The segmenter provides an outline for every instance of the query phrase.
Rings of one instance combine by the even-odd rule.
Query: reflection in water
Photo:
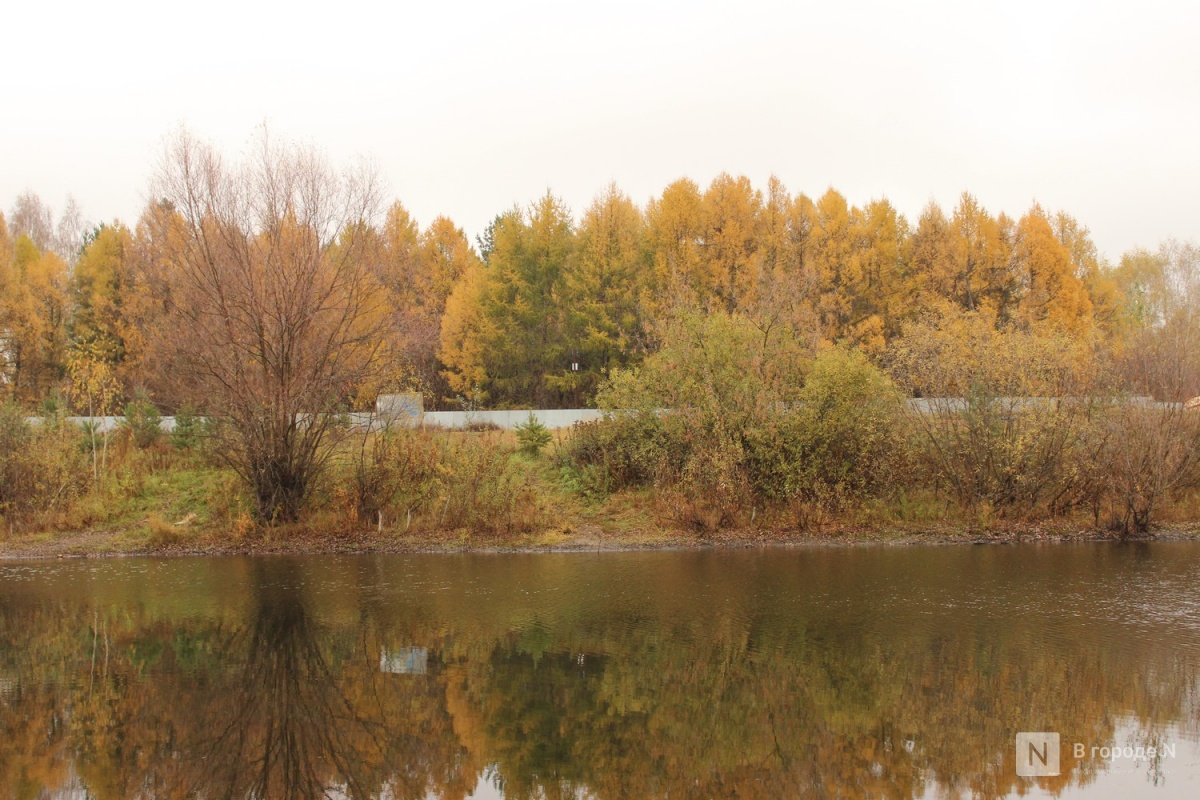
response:
[[[943,548],[458,557],[443,556],[86,562],[0,566],[0,798],[466,798],[482,784],[506,798],[1003,797],[1032,790],[1112,796],[1109,782],[1168,796],[1192,777],[1187,759],[1112,766],[1064,747],[1061,777],[1017,779],[1012,738],[1020,730],[1060,731],[1063,742],[1101,746],[1175,743],[1189,754],[1197,738],[1197,657],[1200,653],[1200,546],[1180,542],[1139,547]]]
[[[202,796],[307,798],[320,796],[331,782],[340,782],[353,797],[369,797],[379,787],[364,785],[365,776],[358,766],[370,763],[387,735],[382,726],[360,714],[342,689],[320,646],[301,587],[285,562],[269,560],[253,562],[253,616],[248,630],[236,632],[222,648],[226,661],[235,654],[242,666],[223,673],[217,685],[206,685],[203,690],[214,701],[204,704],[194,742],[184,742],[188,763],[204,767],[188,776],[191,789]]]

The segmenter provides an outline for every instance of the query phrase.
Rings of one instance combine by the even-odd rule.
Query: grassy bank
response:
[[[199,445],[158,439],[140,446],[130,431],[116,432],[106,444],[102,469],[92,473],[92,442],[83,432],[46,428],[25,445],[45,461],[39,485],[54,498],[41,506],[10,504],[0,536],[0,558],[127,554],[392,552],[492,550],[584,550],[757,545],[786,543],[977,542],[1121,537],[1084,506],[1015,510],[955,502],[948,492],[911,480],[834,508],[815,503],[751,503],[731,509],[721,524],[708,524],[696,505],[713,498],[690,498],[667,477],[617,481],[619,458],[631,444],[621,442],[622,430],[598,427],[555,432],[543,448],[526,447],[512,432],[395,431],[388,434],[347,434],[338,444],[300,522],[275,526],[254,519],[252,500],[239,477]],[[1179,491],[1158,506],[1150,536],[1193,536],[1200,527],[1200,492]],[[639,430],[634,440],[639,448],[654,438]]]

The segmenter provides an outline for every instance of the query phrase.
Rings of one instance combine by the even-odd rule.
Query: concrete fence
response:
[[[437,426],[454,429],[460,429],[479,424],[491,424],[503,429],[512,429],[528,421],[531,414],[544,426],[551,429],[569,428],[577,423],[601,419],[603,412],[593,409],[527,409],[516,410],[475,411],[471,412],[456,411],[424,412],[422,424],[429,426]]]
[[[395,423],[418,427],[424,426],[452,429],[464,429],[477,425],[487,426],[492,425],[502,429],[512,429],[528,420],[531,413],[542,424],[551,429],[568,428],[579,422],[602,418],[603,412],[593,409],[524,409],[520,410],[456,411],[442,411],[391,415]],[[124,416],[85,417],[73,416],[67,417],[68,421],[83,427],[93,423],[98,432],[113,432],[124,424]],[[365,412],[355,412],[346,415],[352,426],[378,428],[384,425],[389,416]],[[166,433],[175,429],[175,417],[163,416],[159,425]],[[32,424],[40,424],[40,417],[31,417],[27,420]]]
[[[414,412],[410,414],[373,414],[365,412],[356,412],[348,415],[353,426],[379,428],[383,427],[389,422],[414,427],[442,428],[460,430],[477,426],[486,427],[494,426],[501,429],[510,430],[528,421],[531,415],[544,426],[551,429],[569,428],[577,423],[600,419],[604,412],[593,409],[516,409],[512,410],[438,411]]]
[[[543,425],[551,429],[569,428],[578,423],[596,420],[603,417],[604,412],[594,409],[534,409],[422,412],[416,408],[396,408],[387,413],[354,412],[346,415],[351,425],[358,428],[382,428],[390,421],[395,424],[417,427],[430,427],[461,430],[476,426],[494,426],[501,429],[510,430],[527,421],[531,414]],[[911,399],[907,400],[910,410],[924,414],[966,411],[969,402],[961,397]],[[1011,412],[1035,409],[1059,401],[1053,398],[994,398],[1001,408]],[[1131,397],[1122,402],[1128,405],[1150,408],[1179,409],[1183,405],[1178,403],[1160,403],[1146,397]],[[123,424],[124,418],[118,416],[94,417],[98,432],[112,431]],[[160,420],[162,429],[168,432],[174,430],[175,420],[167,415]],[[88,425],[89,417],[68,417],[67,419],[81,426]],[[37,423],[39,418],[29,418],[32,423]],[[1197,408],[1199,402],[1187,408]]]

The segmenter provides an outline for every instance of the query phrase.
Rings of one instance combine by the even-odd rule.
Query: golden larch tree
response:
[[[1056,235],[1047,214],[1036,205],[1018,222],[1013,260],[1022,289],[1016,314],[1022,325],[1030,329],[1046,326],[1074,334],[1083,334],[1090,329],[1092,322],[1092,304],[1084,284],[1075,273],[1070,253]]]
[[[761,218],[763,203],[762,196],[745,176],[733,177],[725,172],[715,178],[702,198],[702,261],[697,289],[704,305],[729,312],[754,306],[761,270]]]

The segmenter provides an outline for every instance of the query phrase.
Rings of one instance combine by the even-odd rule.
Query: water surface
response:
[[[495,798],[1068,797],[1200,797],[1198,670],[1200,666],[1200,543],[819,549],[584,554],[394,556],[67,561],[0,564],[0,798]],[[1018,731],[1058,732],[1062,743],[1059,777],[1018,778],[1014,737]]]

